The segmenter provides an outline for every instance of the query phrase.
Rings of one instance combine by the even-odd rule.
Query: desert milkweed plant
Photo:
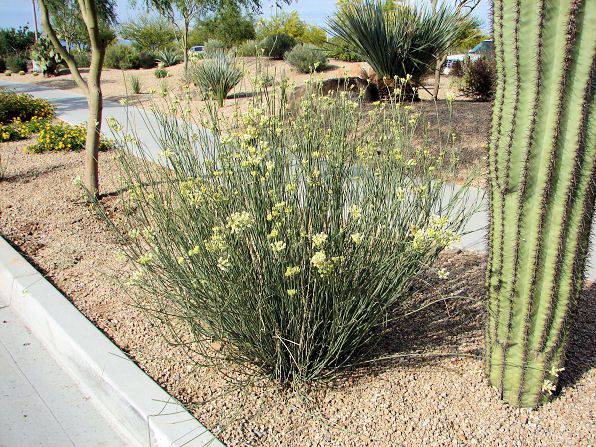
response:
[[[278,381],[309,381],[322,378],[355,361],[378,338],[387,322],[405,312],[401,305],[409,294],[413,278],[429,266],[443,249],[457,239],[467,216],[458,203],[466,188],[447,195],[441,175],[448,167],[443,155],[429,152],[425,137],[413,144],[414,134],[424,127],[415,113],[394,100],[372,108],[345,95],[323,96],[313,87],[290,113],[282,96],[270,92],[255,96],[250,107],[226,121],[219,118],[215,107],[208,124],[196,122],[188,111],[180,119],[155,111],[159,126],[154,130],[162,150],[159,159],[153,158],[134,136],[123,135],[119,145],[122,182],[127,193],[122,197],[124,214],[112,223],[123,239],[123,254],[134,271],[127,283],[135,290],[139,305],[164,323],[170,335],[182,345],[210,359],[224,359],[249,366]],[[177,98],[171,106],[185,109]],[[111,123],[117,132],[122,126]]]

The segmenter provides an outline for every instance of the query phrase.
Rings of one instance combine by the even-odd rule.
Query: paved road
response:
[[[47,447],[86,446],[123,447],[127,444],[100,413],[69,375],[62,370],[9,307],[2,307],[0,300],[0,447],[25,447],[42,446]]]
[[[87,118],[87,105],[85,97],[80,94],[51,88],[41,85],[0,81],[0,86],[9,87],[17,91],[29,93],[37,97],[47,99],[55,105],[58,118],[73,124],[79,124],[85,122]],[[156,127],[156,119],[152,113],[130,106],[126,107],[116,102],[104,101],[103,129],[108,129],[106,120],[112,117],[116,119],[128,129],[134,129],[133,133],[145,144],[147,154],[156,157],[160,150],[159,145],[150,129]],[[484,253],[486,249],[486,228],[488,220],[485,205],[472,216],[465,230],[467,234],[462,237],[460,248]],[[591,248],[586,275],[590,280],[596,280],[596,225],[593,225]],[[483,190],[473,189],[470,194],[469,203],[473,203],[475,199],[485,199]],[[446,188],[445,195],[451,194],[459,188],[454,185]]]

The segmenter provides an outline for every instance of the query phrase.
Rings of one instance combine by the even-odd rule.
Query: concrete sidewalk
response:
[[[42,446],[46,447],[87,446],[117,447],[130,445],[109,423],[100,413],[69,375],[63,370],[58,365],[12,310],[7,306],[0,309],[0,447],[23,447]]]
[[[134,133],[146,147],[146,153],[156,159],[161,149],[151,130],[157,126],[156,118],[151,112],[142,110],[132,106],[124,106],[118,103],[110,101],[104,101],[103,129],[109,133],[107,119],[113,117],[127,129],[134,129]],[[0,81],[0,87],[7,87],[19,92],[29,93],[36,97],[47,99],[55,105],[57,116],[67,122],[74,124],[86,123],[87,115],[87,103],[85,97],[80,94],[60,90],[34,84]],[[482,199],[485,204],[473,215],[464,231],[465,233],[459,245],[460,249],[482,252],[486,252],[486,233],[488,221],[486,202],[487,198],[481,189],[473,188],[470,194],[470,204],[475,198]],[[596,225],[593,225],[592,232],[590,253],[588,257],[588,265],[586,271],[586,277],[591,280],[596,280]],[[455,185],[446,188],[445,195],[452,194],[459,188]]]

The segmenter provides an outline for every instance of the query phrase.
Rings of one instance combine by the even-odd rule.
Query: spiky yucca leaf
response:
[[[364,4],[357,7],[340,8],[336,15],[329,20],[328,25],[332,35],[342,40],[372,67],[379,79],[403,78],[410,75],[414,84],[418,84],[421,78],[440,55],[444,54],[459,35],[462,22],[452,10],[443,6],[435,13],[426,8],[408,7],[400,7],[394,10],[388,11],[383,6],[385,2],[378,0],[367,0]]]
[[[222,106],[230,91],[239,83],[243,76],[243,72],[235,64],[234,58],[226,53],[220,52],[199,64],[194,68],[191,75],[193,81],[199,88],[205,96],[213,98],[217,100],[219,105]]]

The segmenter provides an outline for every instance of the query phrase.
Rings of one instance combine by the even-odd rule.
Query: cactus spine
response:
[[[570,318],[581,289],[596,196],[596,102],[594,96],[596,70],[596,0],[494,0],[493,12],[497,82],[488,157],[490,189],[489,256],[487,269],[488,317],[486,332],[486,369],[491,385],[497,388],[506,402],[514,406],[535,407],[551,396],[563,364]]]

